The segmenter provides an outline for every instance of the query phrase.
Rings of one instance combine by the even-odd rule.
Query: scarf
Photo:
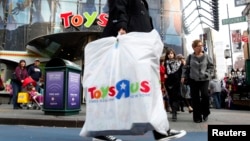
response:
[[[177,60],[167,60],[166,62],[167,74],[172,74],[176,72],[177,72],[181,65],[181,62]]]

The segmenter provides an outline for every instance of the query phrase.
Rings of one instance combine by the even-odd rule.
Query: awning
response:
[[[39,37],[35,38],[28,42],[26,46],[27,50],[37,53],[44,57],[54,58],[57,57],[65,59],[72,61],[78,60],[83,58],[84,52],[84,48],[88,42],[98,39],[100,36],[100,32],[64,32],[62,33],[52,34]]]

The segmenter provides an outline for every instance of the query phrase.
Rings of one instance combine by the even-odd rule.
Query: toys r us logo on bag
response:
[[[86,109],[86,120],[80,135],[83,136],[95,136],[108,134],[115,135],[125,135],[129,134],[136,135],[141,135],[154,128],[164,133],[169,126],[167,116],[164,108],[160,82],[159,84],[160,76],[159,72],[160,60],[159,62],[163,49],[163,44],[157,31],[154,30],[149,33],[133,32],[116,37],[109,37],[96,40],[87,44],[85,48],[84,62],[85,64],[83,80],[83,90],[86,95],[86,104],[88,105]],[[119,40],[119,44],[117,44],[117,40]],[[95,118],[97,114],[99,118]]]
[[[150,85],[149,81],[135,82],[134,83],[129,81],[130,80],[120,80],[113,86],[104,86],[99,88],[94,86],[89,88],[88,89],[88,93],[86,93],[90,96],[90,100],[107,100],[111,98],[120,99],[121,99],[124,94],[124,98],[134,98],[142,96],[142,95],[145,96],[150,94]]]

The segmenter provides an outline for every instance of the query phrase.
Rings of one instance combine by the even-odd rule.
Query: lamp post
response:
[[[231,45],[229,45],[231,53],[231,59],[232,69],[233,67],[233,57],[232,46],[231,41],[230,28],[230,24],[228,24],[228,28],[229,38],[229,44]],[[227,5],[227,17],[229,20],[229,15],[228,4]]]

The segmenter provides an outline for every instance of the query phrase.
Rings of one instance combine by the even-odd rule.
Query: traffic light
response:
[[[212,11],[213,21],[213,25],[215,26],[213,26],[215,30],[219,31],[219,13],[218,0],[212,0],[211,3]]]

